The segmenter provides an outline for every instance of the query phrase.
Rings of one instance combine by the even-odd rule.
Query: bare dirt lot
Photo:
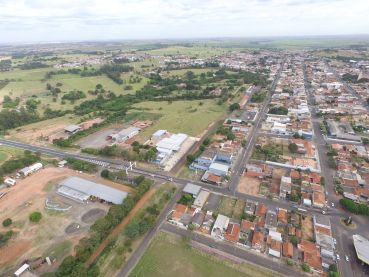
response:
[[[313,227],[312,217],[310,216],[305,216],[305,221],[303,218],[302,221],[302,239],[307,240],[310,238],[314,238]]]
[[[128,192],[133,192],[132,188],[121,185],[86,174],[79,174],[72,170],[65,168],[57,168],[51,167],[36,172],[35,174],[24,179],[20,179],[14,187],[8,189],[9,193],[0,200],[0,222],[7,218],[12,218],[13,224],[5,228],[0,225],[0,232],[5,232],[11,229],[15,232],[11,240],[8,241],[8,246],[2,249],[0,253],[0,276],[4,276],[11,273],[25,261],[35,261],[30,263],[31,267],[38,261],[38,257],[42,256],[59,243],[66,241],[70,241],[74,246],[82,236],[88,235],[88,231],[91,224],[98,218],[104,216],[108,211],[111,205],[99,203],[92,203],[88,204],[70,199],[57,194],[58,187],[56,183],[47,191],[42,190],[44,186],[54,180],[61,180],[69,176],[77,176],[97,182]],[[46,199],[50,199],[54,204],[58,204],[62,207],[72,207],[67,211],[57,211],[45,209],[46,203]],[[28,218],[29,214],[36,211],[42,212],[42,219],[38,222],[31,222]],[[37,275],[51,270],[59,265],[62,259],[60,259],[50,267],[43,267],[36,270]],[[68,253],[65,253],[65,257],[73,252],[72,247]],[[5,265],[11,261],[16,261],[9,266]]]
[[[247,176],[243,176],[239,184],[237,189],[239,192],[251,195],[259,195],[259,193],[261,181],[259,178],[256,178]]]
[[[15,134],[10,136],[6,136],[5,138],[10,138],[12,137],[20,139],[23,141],[29,142],[31,143],[40,145],[45,143],[39,142],[37,142],[37,139],[43,137],[49,137],[49,142],[53,142],[51,141],[56,138],[64,137],[64,138],[68,136],[68,134],[64,132],[64,128],[68,126],[69,125],[60,125],[54,124],[48,126],[42,127],[35,129],[25,131],[16,133]],[[104,120],[100,118],[96,118],[79,124],[83,129],[87,129],[92,126],[92,124],[96,123],[100,123]]]
[[[112,140],[106,140],[109,134],[116,134],[123,130],[127,128],[127,126],[122,126],[118,127],[118,125],[116,128],[108,129],[92,135],[78,142],[79,143],[76,144],[81,146],[81,148],[90,148],[101,149],[112,144]]]

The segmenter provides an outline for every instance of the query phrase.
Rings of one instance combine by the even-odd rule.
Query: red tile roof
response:
[[[228,226],[227,231],[224,237],[226,239],[236,242],[238,242],[240,231],[240,225],[234,224],[233,223],[229,223]]]

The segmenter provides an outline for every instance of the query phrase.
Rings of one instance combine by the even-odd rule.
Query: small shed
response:
[[[70,133],[68,134],[73,134],[83,128],[79,127],[81,126],[75,125],[71,125],[69,126],[68,126],[64,128],[65,132]]]

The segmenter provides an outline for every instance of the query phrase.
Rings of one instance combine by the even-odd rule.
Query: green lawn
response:
[[[155,113],[165,115],[162,117],[151,126],[143,130],[140,135],[146,139],[149,139],[153,133],[160,129],[164,129],[172,133],[184,133],[193,136],[195,136],[203,132],[210,123],[218,119],[228,108],[229,104],[225,103],[218,105],[218,99],[210,99],[206,100],[180,101],[173,101],[171,105],[167,102],[157,102],[147,101],[132,105],[137,108],[149,108],[148,113]],[[201,101],[203,105],[198,105]]]
[[[216,210],[216,213],[219,214],[232,218],[233,213],[235,205],[236,205],[237,200],[238,199],[225,196],[223,196],[220,201],[218,206]],[[237,215],[237,212],[236,213]]]
[[[207,276],[218,277],[230,276],[234,277],[243,276],[263,277],[280,276],[261,268],[250,264],[244,263],[241,265],[237,265],[194,248],[183,245],[180,239],[164,233],[160,233],[154,239],[138,263],[129,276],[132,277],[140,276],[151,277],[180,276],[209,277]]]

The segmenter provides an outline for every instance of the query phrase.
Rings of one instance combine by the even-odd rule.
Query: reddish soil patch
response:
[[[0,151],[1,152],[7,154],[7,158],[2,162],[1,161],[0,165],[4,163],[9,160],[12,156],[10,153],[4,151]]]
[[[0,253],[0,267],[7,264],[23,254],[30,248],[31,244],[31,242],[26,240],[18,240],[8,247],[3,248]]]
[[[42,90],[34,90],[25,92],[25,94],[29,94],[41,92],[46,92],[44,91],[50,92],[50,90],[40,89]]]
[[[239,192],[251,195],[259,195],[260,186],[261,184],[261,180],[258,178],[247,176],[243,176],[239,184],[237,189]]]
[[[155,191],[155,189],[151,188],[139,201],[132,210],[116,228],[115,228],[110,236],[115,237],[118,233],[128,222],[132,217],[146,202],[149,198]],[[94,252],[90,258],[86,263],[88,267],[93,261],[101,252],[107,245],[107,240],[104,240],[96,252]]]
[[[75,176],[106,185],[126,192],[130,193],[135,189],[128,187],[98,178],[91,177],[90,175],[84,174],[78,174],[73,170],[65,168],[61,168],[49,167],[51,168],[42,169],[34,174],[23,179],[18,180],[16,185],[6,190],[7,194],[1,199],[0,206],[0,211],[6,207],[9,209],[22,203],[33,197],[38,197],[43,195],[47,192],[42,191],[43,187],[48,183],[62,178],[66,178],[70,176]]]

